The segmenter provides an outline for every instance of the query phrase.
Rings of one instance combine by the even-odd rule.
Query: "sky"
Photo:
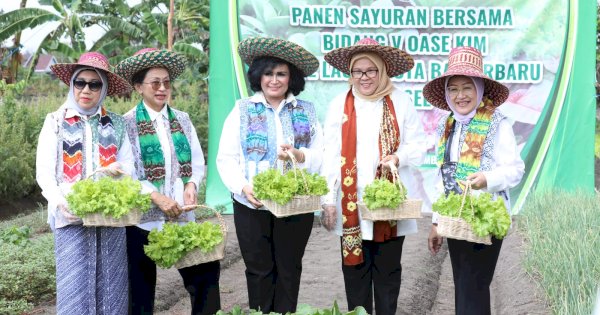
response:
[[[56,24],[47,23],[42,26],[32,29],[28,29],[21,34],[21,43],[24,47],[24,50],[33,53],[37,48],[43,39],[59,22],[55,22]],[[104,32],[99,26],[94,26],[83,30],[86,32],[86,47],[90,48],[93,44]],[[19,8],[21,0],[0,0],[0,10],[3,10],[5,13]],[[45,9],[52,12],[56,12],[52,6],[40,6],[38,0],[28,0],[26,7],[36,7]],[[3,43],[3,46],[8,46],[12,45],[12,38]],[[136,4],[141,2],[141,0],[128,0],[128,4]]]

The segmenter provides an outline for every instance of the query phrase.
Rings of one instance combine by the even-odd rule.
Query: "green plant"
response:
[[[253,178],[254,190],[257,198],[273,200],[277,203],[282,205],[290,201],[295,195],[325,195],[328,191],[325,178],[317,174],[310,174],[305,169],[299,170],[293,170],[288,172],[283,175],[276,169],[270,169],[260,173]]]
[[[532,193],[528,198],[518,220],[520,228],[523,232],[526,240],[526,253],[524,262],[526,270],[539,280],[539,285],[544,290],[554,314],[575,315],[591,314],[600,275],[600,236],[598,232],[600,228],[600,195],[584,192],[569,192],[553,190]]]
[[[151,231],[148,237],[149,244],[144,246],[144,252],[159,266],[165,268],[169,268],[187,253],[195,248],[199,248],[203,252],[210,252],[217,245],[223,242],[223,234],[219,225],[206,221],[200,224],[194,222],[190,222],[184,225],[180,225],[176,223],[166,223],[161,231],[155,229]]]
[[[32,240],[30,245],[22,246],[6,243],[0,243],[0,275],[0,314],[19,314],[27,311],[37,302],[47,300],[55,295],[55,267],[53,234],[46,234]]]
[[[369,315],[364,308],[360,306],[355,308],[353,311],[345,312],[341,312],[338,306],[336,300],[332,308],[322,309],[314,308],[308,305],[304,304],[299,304],[295,313],[285,313],[291,315]],[[216,313],[218,315],[260,315],[267,314],[260,311],[253,310],[253,309],[245,311],[238,306],[234,306],[231,311],[227,312],[221,310]],[[271,312],[270,314],[281,314],[279,313]]]
[[[402,184],[398,185],[384,179],[376,179],[364,188],[363,200],[368,208],[372,210],[379,208],[397,208],[400,204],[402,202],[406,200],[406,189]]]
[[[32,229],[28,226],[19,226],[14,225],[9,228],[0,231],[0,243],[7,243],[15,245],[22,246],[28,245],[31,243],[29,239],[30,238]]]
[[[101,213],[118,219],[132,210],[136,209],[142,212],[147,212],[150,208],[151,204],[150,195],[140,193],[142,187],[140,182],[127,176],[123,178],[116,180],[109,177],[104,177],[96,181],[92,179],[87,179],[79,181],[73,185],[72,192],[66,196],[71,211],[77,216],[83,216],[94,213]]]

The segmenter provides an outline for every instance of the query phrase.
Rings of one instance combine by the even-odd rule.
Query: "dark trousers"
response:
[[[146,256],[142,246],[148,244],[148,233],[150,232],[134,226],[126,227],[127,241],[127,248],[129,264],[129,314],[153,314],[156,282],[156,265],[150,258]],[[221,308],[220,303],[219,285],[220,269],[220,261],[216,261],[192,266],[178,270],[184,282],[184,285],[190,296],[192,308],[192,314],[214,314]]]
[[[358,306],[363,306],[368,314],[373,314],[373,291],[374,293],[376,315],[392,315],[396,314],[397,302],[400,290],[402,268],[401,267],[401,256],[403,244],[405,237],[401,236],[384,242],[376,242],[365,240],[362,241],[362,246],[364,262],[358,265],[351,266],[347,266],[342,263],[342,268],[348,305],[348,309],[352,310]]]
[[[459,240],[451,239],[447,239],[448,243],[449,254],[451,259],[455,288],[455,310],[457,315],[482,315],[491,314],[490,301],[490,292],[489,288],[492,281],[494,272],[501,248],[502,241],[492,237],[492,245],[486,245]]]
[[[296,311],[302,268],[302,259],[312,228],[314,217],[313,213],[304,214],[281,218],[277,218],[268,211],[251,209],[233,199],[234,220],[241,253],[246,267],[245,273],[247,282],[250,309],[260,310],[264,313],[274,312],[283,313]]]

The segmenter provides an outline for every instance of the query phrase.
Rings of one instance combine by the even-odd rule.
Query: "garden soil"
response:
[[[432,256],[427,249],[427,238],[431,222],[430,215],[418,220],[419,232],[406,237],[402,255],[402,279],[401,290],[396,315],[417,315],[422,314],[449,315],[454,314],[454,298],[452,274],[447,248],[445,242],[439,254]],[[341,258],[339,250],[339,237],[327,231],[316,220],[307,246],[303,261],[303,271],[298,302],[320,308],[330,308],[336,300],[342,311],[347,309],[343,279],[341,271]],[[542,292],[535,284],[531,276],[525,272],[523,266],[524,242],[514,226],[504,240],[492,287],[492,315],[552,314],[542,297]],[[229,311],[236,305],[248,309],[248,298],[244,272],[245,267],[240,254],[232,215],[224,216],[229,232],[227,238],[226,256],[221,262],[222,269],[220,283],[222,309]],[[167,270],[159,269],[158,273],[155,314],[164,315],[183,315],[190,314],[190,301],[177,270],[172,268]],[[55,308],[51,305],[37,307],[31,314],[55,314]]]

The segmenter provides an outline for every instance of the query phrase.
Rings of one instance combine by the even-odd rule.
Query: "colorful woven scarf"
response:
[[[136,106],[136,121],[139,137],[141,155],[144,166],[145,179],[149,181],[158,188],[164,184],[165,176],[165,158],[155,129],[142,101]],[[170,107],[166,104],[167,108],[170,130],[174,148],[180,168],[180,176],[183,180],[184,184],[188,182],[192,174],[191,159],[191,148],[182,128],[174,113]]]
[[[460,155],[457,165],[456,178],[460,180],[465,180],[468,175],[479,171],[481,163],[481,157],[483,150],[483,146],[485,139],[489,132],[492,121],[492,116],[496,108],[491,100],[485,96],[477,109],[475,115],[468,125],[463,146],[460,149]],[[444,160],[444,154],[446,150],[446,145],[455,119],[450,115],[446,121],[443,137],[440,138],[437,151],[437,158],[438,166],[441,166]]]
[[[63,163],[63,181],[69,183],[73,183],[82,179],[84,163],[85,123],[82,121],[80,116],[74,116],[69,118],[65,118],[62,123],[63,151],[62,157]],[[93,136],[97,137],[97,141],[99,153],[99,167],[105,167],[116,161],[117,151],[117,143],[111,118],[102,106],[99,120],[100,125],[97,124],[98,120],[94,121],[95,115],[90,120]]]
[[[268,150],[269,144],[267,108],[263,103],[252,103],[246,105],[247,122],[247,126],[246,130],[242,130],[242,135],[245,135],[245,153],[252,161],[260,161],[264,157]],[[297,150],[301,147],[309,147],[311,140],[310,120],[301,101],[298,101],[295,107],[289,103],[285,104],[286,108],[283,108],[280,113],[280,120],[284,129],[284,137],[288,130],[286,128],[287,122],[291,121],[291,129],[293,129],[294,146]],[[272,142],[272,146],[277,147]]]
[[[364,261],[362,249],[362,239],[359,216],[357,210],[357,166],[356,162],[357,142],[356,112],[354,105],[354,96],[351,89],[347,95],[344,107],[344,114],[342,122],[342,130],[341,171],[342,183],[341,187],[342,193],[342,215],[343,219],[342,243],[343,265],[357,265]],[[383,115],[380,127],[379,142],[380,158],[396,151],[399,145],[399,128],[391,99],[388,94],[384,99]],[[396,235],[396,222],[383,222],[374,223],[373,240],[380,243]],[[382,172],[379,168],[377,173],[380,177]]]

